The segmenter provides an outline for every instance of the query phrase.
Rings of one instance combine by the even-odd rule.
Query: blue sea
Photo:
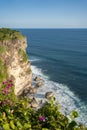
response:
[[[60,104],[61,106],[61,110],[65,113],[69,114],[72,110],[77,110],[80,114],[79,118],[77,120],[87,125],[87,29],[19,29],[27,38],[28,47],[27,48],[27,53],[31,62],[31,67],[34,76],[39,76],[43,79],[44,83],[43,87],[38,90],[38,92],[37,96],[40,98],[44,98],[44,94],[49,91],[54,91],[57,100]]]

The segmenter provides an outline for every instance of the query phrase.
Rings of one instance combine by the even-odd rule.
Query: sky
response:
[[[87,0],[0,0],[0,28],[2,27],[19,28],[87,28]]]

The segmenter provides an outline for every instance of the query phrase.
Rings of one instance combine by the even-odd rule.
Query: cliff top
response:
[[[23,38],[24,37],[20,32],[16,30],[12,30],[8,28],[1,28],[0,31],[0,41],[7,40],[7,41],[16,39],[20,39],[19,40]]]

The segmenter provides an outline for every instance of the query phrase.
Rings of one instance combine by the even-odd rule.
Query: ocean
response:
[[[34,76],[39,76],[43,79],[44,83],[43,87],[39,89],[37,95],[35,95],[41,99],[44,98],[44,94],[49,91],[54,91],[57,100],[60,104],[61,106],[61,110],[65,113],[69,114],[72,110],[78,110],[79,114],[79,118],[76,120],[83,123],[87,126],[87,29],[17,29],[22,32],[22,34],[26,36],[28,45],[27,49],[27,53],[31,62],[31,68]]]

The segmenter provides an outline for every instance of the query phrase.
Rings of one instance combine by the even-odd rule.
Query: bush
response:
[[[8,80],[4,82],[3,81],[2,87],[0,89],[0,126],[5,130],[87,130],[86,126],[80,125],[74,120],[77,116],[78,118],[78,113],[75,111],[73,111],[70,115],[71,120],[60,112],[59,109],[59,105],[55,104],[54,103],[53,98],[50,102],[46,102],[40,109],[36,110],[35,110],[28,106],[30,103],[31,102],[30,99],[26,98],[17,98],[14,93],[14,86],[12,80]]]
[[[7,40],[7,41],[16,39],[20,39],[24,37],[22,35],[19,31],[8,29],[10,28],[1,28],[0,31],[0,41]]]

